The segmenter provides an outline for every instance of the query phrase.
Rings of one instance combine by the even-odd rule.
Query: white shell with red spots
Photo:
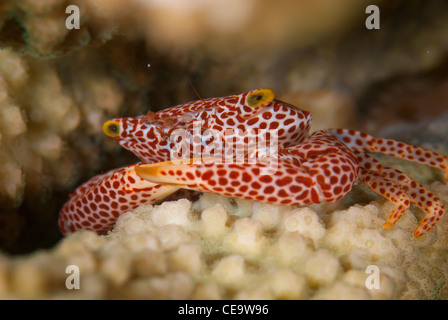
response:
[[[118,132],[111,134],[118,143],[138,156],[142,163],[113,171],[92,179],[77,189],[72,197],[61,211],[59,223],[63,233],[80,229],[88,229],[103,233],[111,228],[119,215],[144,203],[154,203],[182,188],[271,203],[290,205],[303,205],[325,201],[332,202],[340,199],[349,192],[355,183],[362,183],[396,204],[385,226],[390,227],[397,221],[412,202],[427,212],[414,235],[421,236],[433,226],[445,212],[442,202],[433,194],[398,170],[384,167],[366,153],[379,152],[442,169],[448,183],[448,157],[418,147],[387,139],[378,139],[357,131],[342,129],[323,130],[309,135],[311,118],[308,112],[274,99],[272,89],[259,89],[233,96],[200,100],[166,109],[159,112],[133,118],[124,118],[111,120]],[[215,153],[212,161],[198,161],[214,142],[220,142],[230,146],[230,151],[243,150],[242,156],[236,152],[229,157],[217,159]],[[268,142],[262,145],[252,142],[260,136]],[[173,163],[173,157],[185,160]]]

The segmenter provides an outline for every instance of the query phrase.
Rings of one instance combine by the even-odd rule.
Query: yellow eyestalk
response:
[[[103,131],[107,136],[112,137],[114,138],[119,136],[121,130],[120,123],[114,120],[110,120],[106,122],[105,122],[103,126]]]
[[[252,107],[257,107],[264,104],[271,102],[274,98],[275,95],[273,90],[269,88],[264,88],[253,92],[247,96],[247,104]]]

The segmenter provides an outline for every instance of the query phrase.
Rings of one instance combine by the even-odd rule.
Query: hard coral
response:
[[[100,131],[106,112],[117,112],[123,99],[115,79],[104,75],[95,77],[95,85],[88,91],[81,87],[88,85],[87,79],[75,84],[69,89],[63,85],[66,80],[59,70],[55,61],[40,61],[33,58],[19,56],[10,49],[0,50],[0,201],[2,220],[2,234],[6,233],[8,229],[19,231],[10,233],[10,237],[1,240],[5,248],[12,248],[19,234],[23,232],[24,223],[17,224],[14,216],[27,205],[32,206],[35,211],[33,215],[42,215],[39,221],[46,223],[45,214],[37,212],[39,207],[49,215],[54,214],[48,204],[53,192],[72,189],[78,182],[79,175],[98,166],[99,151],[96,146],[97,142],[89,140],[88,134],[77,138],[75,144],[71,137],[81,127],[92,135]],[[47,227],[47,231],[51,234],[51,227]],[[19,215],[23,220],[23,213]]]

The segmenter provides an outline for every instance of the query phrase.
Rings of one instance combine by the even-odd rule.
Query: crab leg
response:
[[[411,201],[426,212],[425,217],[421,220],[418,228],[414,233],[414,237],[419,237],[435,225],[440,218],[444,215],[444,207],[439,198],[421,185],[414,181],[398,169],[388,167],[384,167],[374,158],[362,152],[354,152],[362,169],[358,178],[358,182],[363,183],[376,192],[396,204],[387,221],[384,227],[388,228],[394,224],[402,215],[409,205]]]
[[[395,204],[394,208],[391,212],[388,219],[385,224],[383,228],[388,228],[394,225],[398,221],[409,206],[410,200],[406,193],[401,190],[399,185],[393,182],[386,179],[382,176],[376,172],[363,169],[361,169],[360,174],[357,179],[359,182],[364,184],[377,193],[383,196]]]
[[[421,236],[435,225],[445,213],[445,208],[440,199],[431,192],[429,191],[423,186],[411,179],[402,172],[393,168],[383,168],[383,174],[388,176],[388,179],[395,179],[401,182],[402,189],[408,194],[411,201],[419,207],[426,211],[426,214],[420,222],[418,227],[414,233],[415,238]]]
[[[152,204],[178,190],[180,187],[158,185],[142,179],[135,172],[136,165],[133,165],[110,171],[95,177],[83,184],[70,195],[70,200],[65,204],[60,213],[59,218],[59,225],[63,235],[81,229],[93,230],[101,234],[111,230],[117,219],[123,212],[130,211],[143,204]]]
[[[376,138],[364,133],[352,130],[344,129],[328,129],[324,130],[344,143],[349,148],[356,151],[369,152],[377,152],[382,153],[403,159],[423,164],[440,169],[443,171],[445,181],[448,185],[448,157],[416,146],[410,145],[390,139]]]
[[[167,162],[159,164],[141,165],[135,168],[137,175],[151,182],[179,186],[189,189],[258,201],[277,204],[302,205],[324,201],[332,202],[342,198],[351,188],[358,172],[358,165],[352,153],[337,140],[324,132],[318,132],[305,142],[297,146],[280,150],[276,156],[276,169],[260,161],[253,163],[246,162],[242,164],[217,162],[205,163],[179,163]],[[251,154],[247,154],[245,160],[250,159]]]

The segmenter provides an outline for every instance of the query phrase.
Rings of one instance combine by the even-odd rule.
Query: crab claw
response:
[[[130,211],[143,204],[153,204],[170,195],[177,191],[180,188],[173,186],[155,184],[141,178],[136,174],[135,170],[139,166],[131,165],[99,175],[91,179],[79,187],[71,196],[69,200],[62,208],[59,217],[59,225],[63,235],[77,230],[84,229],[93,230],[100,234],[103,234],[112,229],[119,216],[126,211]]]
[[[194,158],[190,159],[186,159],[150,164],[142,164],[135,167],[135,171],[136,175],[145,180],[154,183],[179,187],[195,189],[197,183],[200,179],[200,175],[199,171],[195,176],[194,168],[192,165],[196,164],[207,165],[208,162],[210,166],[214,158],[207,159]]]

